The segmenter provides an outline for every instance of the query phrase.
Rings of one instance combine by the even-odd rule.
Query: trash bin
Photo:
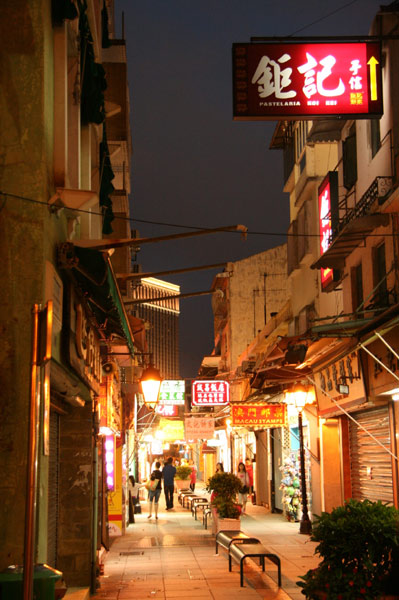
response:
[[[34,600],[58,600],[64,596],[67,588],[63,580],[61,572],[45,564],[39,564],[34,566],[33,584],[33,596]],[[12,565],[0,573],[0,596],[1,600],[23,600],[23,566]]]

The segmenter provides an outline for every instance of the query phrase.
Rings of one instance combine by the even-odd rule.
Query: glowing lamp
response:
[[[159,394],[162,379],[159,370],[150,364],[143,372],[140,382],[145,404],[149,409],[154,410],[157,404],[158,404]]]

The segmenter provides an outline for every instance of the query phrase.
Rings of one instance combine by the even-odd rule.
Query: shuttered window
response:
[[[350,420],[350,457],[351,465],[352,497],[359,500],[368,499],[372,501],[380,500],[384,502],[393,503],[393,493],[392,474],[391,455],[387,452],[372,438],[362,429]],[[390,451],[390,445],[389,413],[387,407],[353,414],[354,418]]]

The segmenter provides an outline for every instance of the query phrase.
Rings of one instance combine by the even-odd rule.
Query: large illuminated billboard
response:
[[[368,118],[374,115],[379,117],[382,113],[381,58],[380,44],[376,42],[326,42],[320,43],[251,43],[233,44],[233,115],[236,120],[261,120],[296,117],[308,118],[332,116],[359,118]]]

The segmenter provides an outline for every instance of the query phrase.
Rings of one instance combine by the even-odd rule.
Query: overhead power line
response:
[[[128,221],[132,223],[142,223],[170,227],[205,231],[215,229],[211,227],[202,227],[198,226],[149,220],[129,217],[125,217],[120,215],[114,215],[114,220],[119,220]],[[274,237],[311,238],[320,238],[319,233],[291,233],[287,232],[257,231],[247,229],[246,235],[254,235]],[[48,202],[38,200],[15,194],[4,192],[0,190],[0,196],[5,198],[9,197],[44,206],[49,207]],[[98,212],[82,209],[73,209],[74,212],[78,213],[89,214],[93,216],[103,216],[103,212]],[[367,237],[381,237],[380,234],[368,234]],[[388,237],[396,237],[395,233],[383,234]],[[238,233],[235,231],[224,231],[224,233]],[[1,208],[4,208],[6,202],[4,202]],[[356,232],[352,235],[357,237]],[[346,236],[351,237],[350,233]]]

